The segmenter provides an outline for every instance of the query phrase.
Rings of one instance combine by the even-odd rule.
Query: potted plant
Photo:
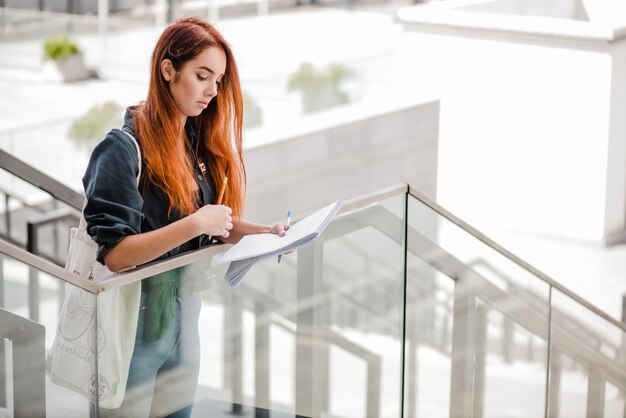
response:
[[[65,82],[84,80],[89,76],[85,66],[82,52],[76,43],[69,38],[67,34],[63,34],[59,36],[46,39],[43,46],[44,54],[44,61],[53,63],[44,67],[44,71],[53,78]],[[56,71],[56,76],[50,74]]]
[[[318,70],[308,63],[301,63],[299,70],[290,76],[288,83],[288,91],[301,90],[302,94],[303,107],[305,112],[312,112],[339,105],[349,102],[349,96],[341,89],[341,83],[346,79],[352,76],[352,73],[344,66],[337,64],[332,64],[325,70]]]

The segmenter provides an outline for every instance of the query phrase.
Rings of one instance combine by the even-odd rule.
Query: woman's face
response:
[[[179,71],[175,70],[169,59],[163,60],[161,66],[161,70],[164,77],[169,83],[172,96],[182,119],[183,125],[187,117],[198,116],[207,107],[209,103],[217,94],[218,85],[224,75],[226,67],[226,55],[220,47],[209,47],[204,50],[192,60],[186,62]]]

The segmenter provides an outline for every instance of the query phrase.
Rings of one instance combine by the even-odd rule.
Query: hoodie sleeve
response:
[[[99,246],[97,258],[100,263],[104,264],[104,256],[126,236],[141,233],[141,224],[144,217],[143,210],[143,199],[137,185],[138,165],[138,157],[136,149],[130,138],[118,130],[113,130],[97,145],[92,154],[83,179],[83,183],[87,200],[87,204],[83,212],[87,225],[87,231]]]

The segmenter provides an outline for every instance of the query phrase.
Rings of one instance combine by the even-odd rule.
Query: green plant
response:
[[[121,106],[117,103],[113,101],[108,101],[100,105],[95,105],[85,114],[74,122],[69,129],[68,136],[79,145],[89,148],[96,142],[104,138],[111,128],[120,126],[122,121],[121,114]]]
[[[245,92],[243,92],[244,116],[244,123],[245,127],[250,128],[258,126],[262,124],[262,109],[252,97]]]
[[[63,34],[59,36],[46,39],[43,46],[44,52],[44,60],[62,60],[67,58],[68,56],[81,53],[81,51],[77,44],[69,38],[67,34]]]
[[[302,63],[297,71],[290,76],[288,83],[288,91],[300,90],[302,93],[304,112],[311,112],[335,106],[349,102],[349,97],[341,88],[341,83],[346,79],[352,77],[352,72],[344,66],[337,64],[332,64],[328,66],[326,70],[317,70],[311,63]]]

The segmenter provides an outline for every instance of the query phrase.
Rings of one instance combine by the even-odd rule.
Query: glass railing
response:
[[[236,415],[326,417],[514,417],[548,417],[595,416],[623,418],[626,383],[625,326],[606,315],[406,186],[400,186],[345,203],[341,212],[312,245],[285,256],[280,264],[272,257],[255,264],[238,288],[229,288],[223,280],[225,269],[212,263],[212,258],[225,250],[227,246],[214,246],[142,267],[84,287],[97,298],[142,282],[137,338],[124,407],[128,411],[152,407],[156,416],[192,405],[194,417]],[[1,241],[4,300],[12,300],[3,310],[22,319],[30,317],[26,307],[37,303],[45,329],[45,347],[40,351],[49,351],[55,334],[66,279],[81,284],[69,273]],[[45,377],[45,405],[49,416],[89,416],[89,402],[72,391],[56,385]],[[139,368],[153,360],[164,365],[154,387]],[[29,270],[37,273],[41,284],[38,299],[28,295]],[[181,320],[150,321],[151,316],[169,312]],[[3,404],[11,413],[19,402],[7,401]],[[120,412],[100,407],[101,417]],[[158,281],[173,282],[174,286],[159,287]],[[15,349],[4,354],[10,359]]]
[[[608,316],[415,191],[411,189],[408,201],[407,293],[405,395],[405,417],[578,417],[623,417],[625,412],[626,370],[626,326]]]
[[[402,353],[404,276],[402,267],[404,258],[403,240],[405,201],[404,187],[367,202],[359,202],[356,208],[337,217],[313,245],[288,255],[278,264],[276,258],[268,258],[254,265],[237,289],[231,288],[221,279],[226,271],[205,256],[173,273],[185,283],[178,292],[179,302],[174,309],[190,327],[182,330],[188,356],[162,376],[163,382],[173,382],[165,391],[184,394],[190,381],[195,384],[195,379],[172,379],[167,376],[181,376],[190,368],[198,372],[193,416],[214,416],[225,411],[234,414],[253,414],[257,416],[334,416],[351,417],[374,416],[399,416],[401,412]],[[146,319],[141,312],[148,310],[153,278],[143,280],[138,337],[148,339]],[[152,407],[164,412],[187,405],[183,395],[174,398],[162,397],[163,403],[155,402]],[[123,281],[134,282],[139,270],[102,283],[105,293]],[[141,382],[133,382],[131,391],[139,398],[146,397]],[[194,344],[196,324],[199,331],[199,344]],[[159,342],[171,344],[164,335]],[[384,228],[377,227],[381,215]],[[199,362],[191,367],[184,362]]]
[[[91,283],[78,282],[74,276],[61,268],[4,241],[0,241],[0,335],[0,386],[0,417],[89,417],[89,405],[87,400],[73,391],[50,382],[45,373],[45,359],[54,339],[58,324],[59,312],[65,292],[78,291],[83,292],[86,302],[95,303],[97,287]],[[95,364],[85,363],[85,367],[95,375]],[[96,333],[92,326],[87,326],[86,332]]]
[[[72,125],[78,118],[76,117],[52,121],[15,128],[0,130],[0,149],[48,175],[58,181],[76,190],[82,189],[81,179],[86,169],[90,154],[98,140],[83,144],[70,139],[68,133]]]

